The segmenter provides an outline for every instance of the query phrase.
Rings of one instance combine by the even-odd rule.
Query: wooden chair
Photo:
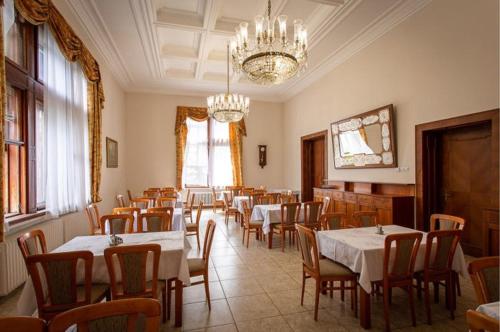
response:
[[[121,208],[113,208],[112,213],[113,214],[117,215],[126,214],[131,215],[133,218],[133,223],[135,223],[138,219],[139,215],[140,215],[142,210],[140,208],[134,207],[125,207]],[[134,230],[139,230],[138,226],[133,224],[132,225],[131,227],[132,231],[130,232],[134,232]]]
[[[4,331],[7,332],[11,331],[22,332],[43,332],[47,331],[47,326],[44,320],[35,317],[17,316],[11,317],[0,317],[0,331]]]
[[[281,204],[296,203],[296,197],[294,195],[290,194],[284,194],[282,192],[280,196]]]
[[[35,291],[39,317],[49,322],[55,316],[60,313],[77,307],[99,302],[109,295],[109,286],[105,284],[100,284],[92,285],[92,274],[93,254],[89,251],[74,251],[70,252],[31,255],[26,258],[27,268],[32,280]],[[77,264],[83,261],[84,275],[84,286],[77,285]]]
[[[477,300],[479,304],[484,304],[499,301],[499,276],[500,256],[495,256],[493,257],[485,257],[476,259],[469,263],[468,269],[475,291]]]
[[[159,192],[163,189],[159,187],[149,187],[148,190],[152,191]],[[174,190],[174,188],[171,189]]]
[[[99,213],[98,209],[97,204],[93,203],[86,205],[85,210],[86,214],[89,225],[90,235],[94,235],[101,234],[100,226],[99,221]]]
[[[320,259],[315,232],[312,230],[299,224],[296,225],[299,245],[301,250],[303,265],[301,299],[301,305],[303,305],[305,286],[306,279],[312,278],[316,280],[315,295],[315,299],[314,320],[317,321],[318,317],[319,296],[321,291],[332,290],[351,290],[351,308],[357,317],[357,276],[347,268],[328,259]],[[341,287],[335,287],[333,283],[340,280]],[[346,287],[344,282],[349,282],[350,286]]]
[[[289,242],[291,245],[295,238],[295,233],[296,231],[295,224],[297,224],[299,220],[300,211],[301,207],[301,203],[289,203],[285,204],[281,204],[281,224],[273,225],[272,230],[269,235],[272,237],[275,233],[281,235],[281,244],[282,252],[284,252],[285,240],[285,236],[287,231],[289,234]],[[272,243],[272,238],[270,240]]]
[[[257,199],[257,205],[268,205],[273,204],[274,199],[272,195],[264,194],[255,194],[254,192],[253,197]]]
[[[187,200],[184,207],[184,216],[189,216],[190,220],[192,220],[192,214],[194,207],[195,197],[196,197],[195,193],[191,193],[191,196],[189,196],[189,189],[188,192]]]
[[[159,261],[161,253],[161,246],[158,244],[140,244],[138,245],[132,245],[109,247],[104,250],[104,256],[110,277],[111,293],[111,299],[115,300],[129,298],[148,298],[159,299],[159,290],[161,290],[162,296],[163,322],[165,323],[167,318],[166,313],[166,302],[167,298],[165,283],[158,280]],[[113,257],[117,258],[120,271],[121,280],[118,280],[115,268],[115,263],[116,259]],[[152,266],[147,266],[148,255],[152,255]],[[148,267],[153,271],[148,274]],[[147,276],[151,276],[151,280],[147,280]]]
[[[159,197],[161,197],[172,198],[177,199],[177,193],[174,191],[166,190],[168,191],[163,190],[159,192]]]
[[[156,200],[156,206],[159,207],[170,207],[175,208],[176,206],[177,198],[167,197],[158,197]]]
[[[219,207],[221,207],[224,211],[224,207],[225,205],[223,200],[219,200],[217,199],[217,195],[215,190],[216,189],[212,187],[212,200],[213,212],[216,213],[216,209]]]
[[[247,242],[246,247],[249,248],[249,239],[252,232],[256,233],[259,239],[263,234],[263,220],[251,220],[252,210],[253,209],[249,208],[246,201],[242,201],[243,210],[244,210],[243,222],[243,226],[242,243],[245,244],[245,233]]]
[[[346,215],[343,213],[327,213],[321,215],[319,221],[321,226],[321,230],[334,230],[341,229],[345,227],[345,221]]]
[[[200,250],[199,229],[199,225],[201,217],[203,207],[203,203],[204,202],[200,201],[198,207],[196,219],[195,223],[191,222],[190,223],[186,223],[186,236],[196,236],[198,246],[198,250]]]
[[[304,226],[308,227],[315,230],[320,229],[320,218],[323,208],[323,202],[319,201],[320,202],[305,202],[304,205]]]
[[[216,227],[216,224],[214,220],[208,220],[205,236],[203,250],[201,258],[188,258],[188,265],[190,276],[191,278],[201,276],[203,277],[203,280],[191,282],[190,286],[201,284],[203,283],[204,285],[207,302],[210,311],[211,309],[211,305],[209,287],[209,258],[211,250],[214,235]],[[172,280],[168,280],[167,289],[168,298],[170,299],[172,289],[176,289],[172,285]]]
[[[70,329],[71,326],[76,325],[76,331],[123,332],[134,332],[140,330],[136,327],[139,325],[145,327],[139,331],[147,332],[157,332],[160,328],[160,305],[158,301],[150,299],[126,299],[96,304],[86,306],[68,311],[57,316],[53,320],[49,325],[49,332],[64,332]],[[139,320],[144,323],[138,324]]]
[[[353,213],[353,219],[355,227],[373,227],[377,225],[377,212],[375,211],[357,211]]]
[[[249,207],[253,209],[253,208],[255,205],[259,205],[260,197],[264,195],[261,193],[256,193],[252,192],[252,194],[248,195],[248,197]]]
[[[105,215],[100,217],[101,233],[102,235],[106,235],[106,223],[110,224],[109,225],[109,234],[117,234],[134,233],[133,223],[134,225],[134,219],[133,215],[129,214],[114,214],[112,215]]]
[[[229,196],[229,193],[226,192],[222,195],[224,196],[225,208],[225,221],[226,225],[228,225],[229,219],[230,216],[234,216],[235,223],[236,222],[238,222],[240,213],[239,212],[237,208],[232,206],[232,202]]]
[[[142,209],[146,209],[150,207],[153,207],[154,203],[154,199],[150,198],[142,197],[140,198],[135,198],[130,201],[130,206],[132,207],[136,207]]]
[[[119,193],[116,197],[117,203],[119,208],[120,207],[125,207],[127,206],[125,202],[124,196],[120,194]],[[129,200],[132,201],[132,199]]]
[[[155,199],[160,196],[160,191],[158,190],[150,189],[143,191],[143,196],[148,198],[152,198]]]
[[[47,249],[46,242],[44,234],[42,230],[33,230],[23,234],[17,238],[18,245],[25,260],[32,255],[43,254],[47,253]]]
[[[253,194],[261,195],[265,195],[267,194],[267,190],[266,189],[262,189],[258,188],[260,189],[255,189],[253,190]]]
[[[275,193],[268,193],[272,198],[272,203],[270,204],[281,204],[281,193],[277,192],[273,192]]]
[[[129,201],[131,201],[133,198],[132,194],[130,190],[127,190],[127,193]]]
[[[166,213],[164,212],[149,212],[140,214],[138,220],[138,230],[141,232],[163,232],[172,230],[172,224],[173,208],[163,208],[166,209],[172,209],[171,211]]]
[[[384,280],[374,283],[383,287],[384,309],[385,331],[390,331],[390,306],[392,294],[392,288],[397,287],[401,288],[408,293],[411,316],[413,326],[416,326],[416,320],[413,291],[413,282],[415,263],[417,255],[423,235],[421,232],[411,232],[413,233],[392,234],[386,236],[384,246],[383,279]],[[395,243],[395,250],[393,244],[393,243]]]
[[[231,194],[232,199],[233,198],[237,196],[240,196],[243,188],[242,186],[229,186],[225,188],[227,189],[225,190],[229,190]]]
[[[453,260],[457,246],[459,242],[462,230],[447,230],[445,231],[432,231],[427,234],[425,257],[423,271],[416,273],[417,287],[419,298],[421,297],[421,284],[424,283],[424,300],[426,309],[427,321],[430,326],[431,322],[430,291],[429,286],[431,282],[434,284],[435,295],[434,293],[435,301],[439,300],[438,284],[441,280],[445,282],[446,296],[446,302],[449,309],[451,318],[454,319],[455,295],[455,274],[452,269]]]
[[[253,194],[254,190],[254,188],[252,187],[245,187],[241,190],[241,194],[244,196],[248,196],[252,194]]]
[[[175,192],[175,187],[163,187],[161,188],[157,188],[161,191],[166,191]]]
[[[322,214],[325,214],[329,212],[330,201],[331,201],[330,197],[326,196],[322,199],[323,205]]]
[[[484,332],[489,331],[491,332],[500,330],[500,326],[499,321],[495,319],[477,311],[473,310],[467,310],[466,314],[466,318],[469,329],[472,332]]]

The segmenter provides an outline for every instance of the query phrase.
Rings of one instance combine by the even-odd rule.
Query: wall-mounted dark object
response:
[[[259,164],[261,168],[265,168],[263,167],[266,166],[267,162],[267,145],[258,145],[259,151]]]

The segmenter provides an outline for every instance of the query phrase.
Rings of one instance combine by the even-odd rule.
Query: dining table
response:
[[[232,206],[236,208],[242,214],[244,214],[243,203],[244,202],[246,202],[248,208],[250,203],[250,201],[249,196],[234,196],[233,199]]]
[[[264,234],[268,234],[268,248],[272,250],[272,239],[273,241],[272,230],[273,224],[281,224],[281,204],[270,204],[268,205],[255,205],[252,210],[251,221],[257,221],[262,220],[263,224],[262,228]],[[303,223],[304,219],[304,203],[301,203],[301,208],[299,214],[298,221]]]
[[[118,235],[124,240],[120,246],[128,245],[149,244],[155,243],[161,245],[161,253],[159,262],[158,279],[163,280],[167,280],[171,279],[175,280],[175,326],[182,326],[182,311],[183,303],[182,299],[183,285],[190,285],[190,277],[187,259],[188,252],[191,248],[191,244],[187,240],[183,231],[172,231],[168,232],[132,233]],[[104,257],[104,250],[110,246],[109,235],[94,235],[92,236],[78,236],[53,250],[52,253],[58,253],[85,250],[91,252],[94,256],[92,270],[92,282],[98,284],[109,284],[110,281],[107,266]],[[35,291],[30,277],[28,277],[17,304],[17,310],[19,315],[26,316],[30,316],[36,311],[37,307]],[[77,264],[77,284],[83,284],[84,280],[84,269],[83,264]],[[152,269],[148,265],[146,278],[151,278]],[[147,265],[152,264],[152,259],[147,259]]]
[[[372,281],[379,281],[383,279],[384,244],[387,235],[414,232],[418,232],[417,230],[395,225],[385,225],[383,228],[383,234],[377,234],[377,227],[372,227],[350,228],[317,232],[318,247],[320,254],[347,267],[359,276],[358,282],[360,287],[360,325],[367,330],[371,327],[371,309],[370,296],[372,289]],[[467,268],[463,251],[459,243],[457,247],[452,264],[452,269],[464,277],[467,275]],[[423,237],[417,255],[415,265],[415,271],[423,271],[426,246],[426,237],[427,233],[423,232]]]
[[[493,302],[480,305],[476,310],[477,311],[497,320],[500,320],[500,303],[498,300],[497,302]]]

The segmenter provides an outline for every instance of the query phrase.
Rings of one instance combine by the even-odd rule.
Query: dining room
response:
[[[500,4],[498,0],[255,0],[0,0],[0,115],[4,122],[0,134],[5,153],[0,163],[0,331],[38,332],[79,331],[408,331],[499,331],[500,310],[499,133],[500,84],[499,80]]]

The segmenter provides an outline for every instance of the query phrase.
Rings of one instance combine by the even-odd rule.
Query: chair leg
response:
[[[415,326],[416,326],[416,318],[414,301],[413,288],[413,287],[411,284],[408,288],[409,298],[409,302],[411,313],[412,325]]]
[[[285,232],[286,231],[282,230],[281,235],[282,240],[281,241],[282,252],[284,252],[285,238]]]
[[[306,279],[305,277],[305,273],[303,270],[302,277],[302,281],[301,298],[301,306],[303,306],[304,297],[305,287],[305,283]]]
[[[206,296],[207,301],[209,309],[210,312],[211,308],[211,303],[210,298],[209,285],[208,274],[208,270],[207,273],[205,273],[203,277],[204,279],[204,284]]]
[[[330,298],[333,298],[333,293],[334,281],[331,281],[330,284],[331,287],[330,292]]]
[[[318,319],[318,312],[319,302],[320,286],[321,282],[320,280],[316,280],[315,300],[314,320],[317,321]]]
[[[392,288],[389,288],[388,293],[389,300],[389,304],[392,304]]]
[[[418,298],[420,301],[422,298],[422,280],[420,276],[418,274],[416,277],[417,299]]]
[[[162,287],[162,316],[163,323],[166,323],[167,319],[167,312],[166,314],[167,308],[167,304],[166,306],[167,298],[167,293],[166,286]]]
[[[454,282],[454,277],[453,272],[451,272],[446,283],[446,289],[448,289],[448,298],[447,296],[449,307],[451,320],[455,320],[454,311],[455,292],[456,286]]]
[[[358,290],[357,280],[353,280],[352,283],[354,287],[354,308],[355,316],[357,319],[358,315],[358,299],[357,288]]]
[[[389,295],[387,290],[384,286],[383,296],[384,306],[384,313],[385,327],[385,331],[389,332],[390,331],[390,327],[389,304]]]
[[[429,282],[425,281],[424,282],[424,299],[428,325],[431,325],[432,323],[431,316],[430,299],[430,295]]]
[[[458,296],[462,296],[461,292],[460,279],[459,274],[457,272],[453,271],[454,275],[454,277],[456,285],[456,291]]]
[[[434,288],[433,286],[434,290],[434,303],[439,303],[439,282],[433,282]]]
[[[198,250],[200,250],[200,243],[199,234],[199,230],[197,230],[196,235],[197,240]]]
[[[247,242],[246,246],[248,249],[249,245],[250,231],[250,227],[247,231],[247,240],[246,238]]]
[[[167,300],[167,320],[170,320],[171,304],[172,283],[172,281],[170,280],[166,280],[166,284]]]
[[[343,281],[340,282],[341,292],[341,301],[344,302],[345,296],[345,282]]]
[[[246,228],[243,228],[242,239],[242,244],[244,244],[245,240],[245,234]]]

